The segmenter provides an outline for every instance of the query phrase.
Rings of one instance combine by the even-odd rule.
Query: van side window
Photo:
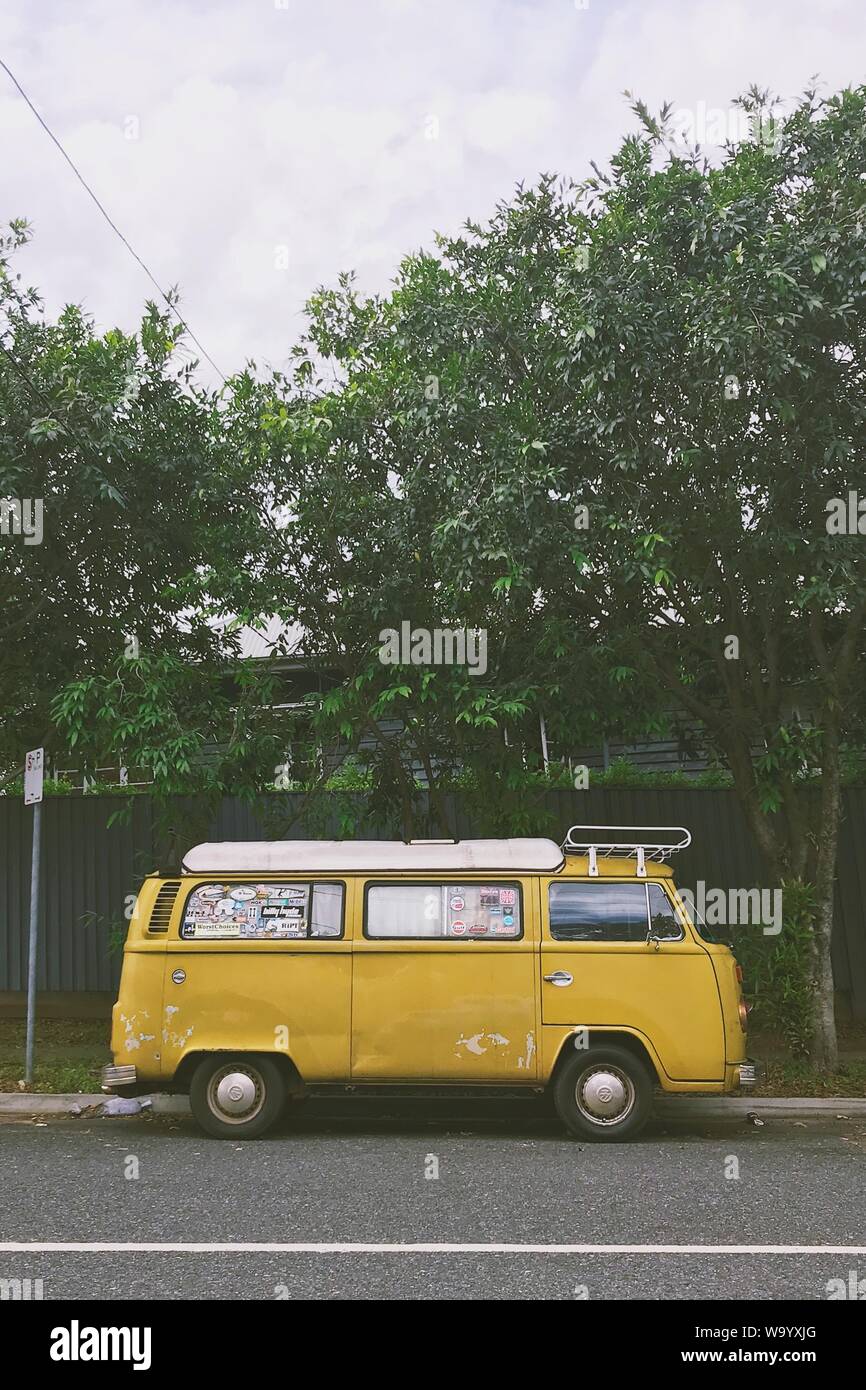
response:
[[[588,941],[635,942],[646,940],[648,925],[647,895],[644,883],[586,882],[552,883],[549,888],[549,907],[550,931],[553,939],[563,941]]]
[[[647,884],[651,930],[654,937],[660,940],[681,940],[684,936],[684,930],[677,916],[672,902],[659,884]]]
[[[343,885],[338,883],[258,882],[251,880],[247,883],[239,882],[201,884],[190,893],[185,904],[180,932],[181,938],[189,940],[339,938],[343,933]]]
[[[468,939],[489,940],[516,939],[522,936],[521,896],[519,883],[512,882],[487,884],[397,883],[368,885],[365,906],[364,935],[373,939]]]

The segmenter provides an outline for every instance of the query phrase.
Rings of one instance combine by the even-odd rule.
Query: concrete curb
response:
[[[841,1097],[819,1098],[770,1098],[669,1095],[657,1098],[654,1110],[660,1119],[690,1121],[718,1119],[741,1121],[751,1114],[765,1120],[792,1118],[821,1118],[866,1119],[866,1099]],[[103,1094],[12,1093],[0,1093],[0,1115],[26,1117],[57,1115],[91,1118],[100,1117],[102,1108],[110,1096]],[[156,1094],[139,1099],[149,1102],[147,1110],[155,1115],[189,1116],[189,1100],[183,1095]]]
[[[61,1094],[0,1092],[0,1115],[18,1116],[63,1115],[93,1118],[111,1097],[103,1093],[75,1093]],[[165,1115],[189,1115],[189,1097],[158,1094],[137,1098],[143,1102],[147,1102],[146,1108],[150,1113]]]
[[[655,1105],[656,1114],[663,1119],[743,1119],[750,1115],[755,1115],[764,1120],[787,1118],[823,1118],[866,1119],[866,1099],[845,1097],[783,1098],[691,1096],[668,1096],[657,1098]]]

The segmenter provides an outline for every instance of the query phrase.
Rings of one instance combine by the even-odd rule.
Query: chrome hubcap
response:
[[[248,1122],[258,1113],[264,1102],[264,1085],[260,1076],[252,1067],[240,1068],[236,1062],[215,1073],[208,1087],[208,1099],[211,1110],[222,1120],[231,1123]]]
[[[611,1065],[588,1067],[578,1079],[575,1089],[575,1102],[581,1114],[592,1123],[599,1125],[610,1125],[622,1122],[632,1110],[635,1100],[634,1086],[626,1073]]]

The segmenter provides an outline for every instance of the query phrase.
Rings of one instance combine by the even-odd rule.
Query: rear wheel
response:
[[[205,1131],[218,1138],[255,1138],[265,1133],[279,1118],[284,1107],[286,1096],[285,1082],[277,1064],[269,1057],[250,1054],[219,1054],[202,1060],[194,1072],[190,1088],[190,1104],[194,1118]]]
[[[652,1109],[652,1079],[645,1065],[626,1048],[602,1045],[583,1052],[576,1052],[562,1065],[554,1082],[553,1095],[558,1114],[571,1133],[581,1138],[611,1142],[635,1136],[649,1119]]]

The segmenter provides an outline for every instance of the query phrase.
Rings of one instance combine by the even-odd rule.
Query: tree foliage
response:
[[[350,282],[314,301],[309,349],[298,370],[311,382],[317,356],[336,362],[340,386],[303,398],[267,426],[279,436],[298,489],[295,524],[306,554],[314,534],[324,542],[315,562],[329,606],[347,613],[356,642],[397,617],[483,626],[492,655],[491,680],[477,683],[470,719],[508,724],[501,695],[515,692],[521,710],[547,708],[572,737],[587,729],[586,713],[646,727],[666,704],[700,720],[707,745],[728,768],[775,878],[815,882],[814,979],[819,1006],[815,1045],[833,1051],[829,946],[842,751],[862,746],[862,648],[866,579],[861,532],[832,529],[833,499],[846,499],[863,473],[866,96],[861,88],[822,101],[812,92],[764,139],[766,97],[756,90],[743,97],[758,136],[729,147],[716,167],[671,145],[665,122],[635,105],[641,128],[624,140],[608,169],[577,185],[547,177],[499,208],[492,220],[404,261],[394,293],[386,300],[359,301]],[[420,671],[407,671],[397,690],[418,709]]]
[[[1,584],[21,600],[4,617],[20,632],[42,622],[47,640],[4,672],[15,724],[6,749],[37,739],[51,690],[65,737],[148,757],[162,784],[254,791],[272,779],[274,759],[293,737],[339,748],[362,764],[372,808],[407,832],[417,828],[417,777],[429,783],[437,828],[449,829],[439,792],[462,775],[479,791],[497,828],[525,829],[525,774],[540,764],[539,720],[558,754],[611,734],[657,734],[682,716],[697,721],[711,759],[729,771],[773,879],[791,884],[810,934],[815,1054],[832,1066],[835,1050],[830,937],[842,770],[861,759],[866,568],[855,490],[863,473],[866,258],[866,88],[823,99],[809,91],[784,123],[767,122],[768,94],[744,95],[754,132],[712,163],[674,143],[668,107],[655,116],[635,101],[636,124],[608,165],[579,184],[548,175],[500,205],[491,218],[404,260],[391,294],[364,299],[349,276],[316,295],[289,370],[264,381],[248,370],[215,398],[173,367],[178,337],[152,305],[137,337],[98,336],[75,309],[48,326],[31,295],[3,276],[14,370],[0,357],[3,490],[45,496],[53,543],[27,550],[3,540]],[[301,710],[275,710],[277,660],[227,677],[213,651],[212,618],[252,621],[275,615],[303,630],[305,656],[323,680]],[[408,622],[415,629],[470,628],[486,633],[487,669],[379,660],[380,633]],[[117,666],[121,634],[143,631],[148,656],[136,667]],[[215,745],[216,771],[200,754]]]
[[[34,290],[25,288],[14,272],[14,253],[28,237],[20,222],[0,244],[0,497],[42,503],[41,543],[30,544],[10,526],[0,540],[0,628],[4,658],[0,668],[0,762],[9,771],[19,767],[24,749],[41,744],[86,768],[106,759],[153,768],[169,789],[202,781],[201,749],[226,738],[238,719],[221,683],[233,656],[231,641],[210,620],[222,611],[207,582],[219,572],[219,593],[239,586],[246,551],[257,553],[264,511],[232,432],[233,413],[243,400],[244,381],[236,383],[232,410],[195,384],[194,363],[182,358],[179,328],[151,303],[135,336],[113,329],[98,335],[91,321],[74,305],[50,323]]]

